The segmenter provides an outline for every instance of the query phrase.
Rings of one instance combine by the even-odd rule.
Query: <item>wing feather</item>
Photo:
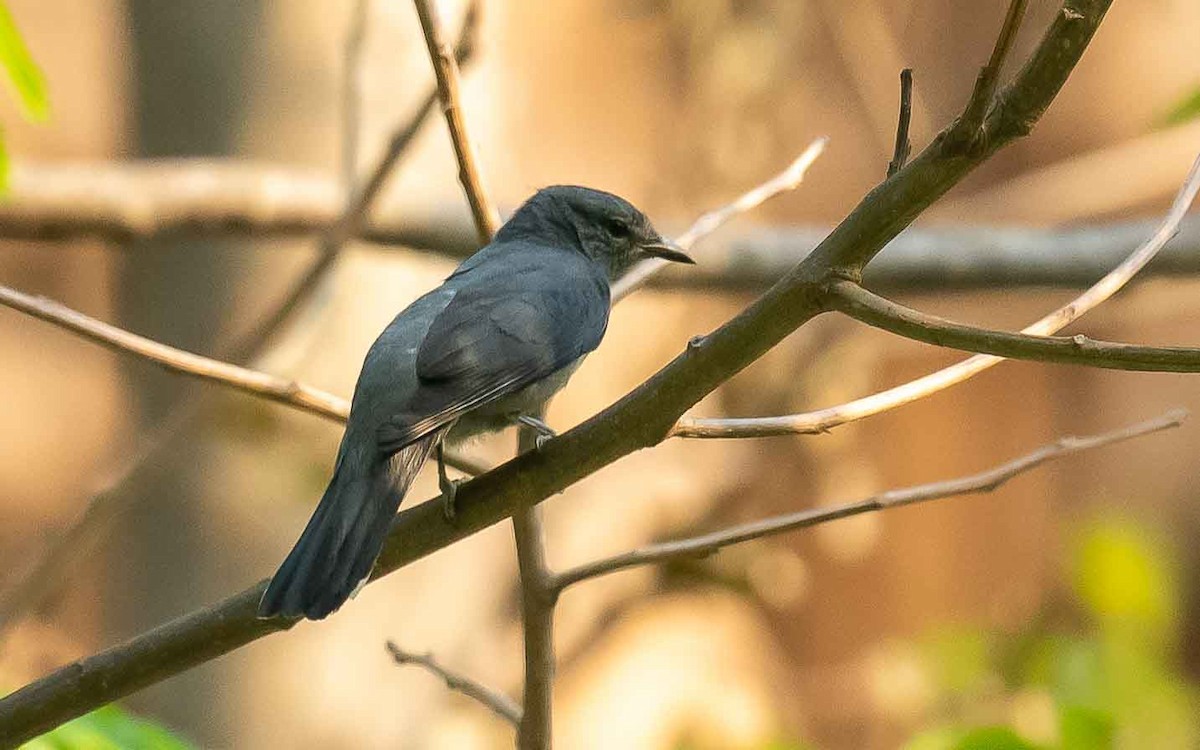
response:
[[[598,346],[607,324],[609,301],[608,281],[587,263],[543,263],[529,267],[518,266],[503,278],[482,278],[476,283],[466,283],[434,320],[416,354],[416,370],[419,386],[405,409],[386,420],[378,430],[379,447],[390,453],[455,420],[470,410],[513,393],[569,365]]]

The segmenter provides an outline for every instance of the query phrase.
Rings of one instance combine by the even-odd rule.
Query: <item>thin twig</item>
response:
[[[554,596],[549,587],[551,572],[547,566],[541,518],[537,506],[527,506],[513,514],[513,525],[520,577],[525,655],[525,673],[523,707],[517,725],[517,747],[523,750],[550,750],[552,690],[555,661],[553,643]],[[441,38],[440,25],[435,7],[430,0],[415,0],[431,60],[437,76],[439,94],[459,167],[459,178],[471,209],[480,241],[485,244],[491,241],[499,226],[499,216],[486,191],[478,167],[474,147],[469,137],[461,105],[459,71]],[[537,449],[537,435],[530,427],[519,429],[519,451],[524,452]]]
[[[707,556],[727,546],[865,513],[961,495],[991,492],[1013,478],[1052,460],[1179,426],[1187,416],[1186,410],[1178,409],[1159,417],[1095,436],[1063,438],[1004,464],[969,476],[889,491],[855,502],[779,516],[692,538],[653,545],[567,570],[555,577],[554,585],[559,592],[576,583],[629,568],[680,558]]]
[[[813,141],[798,158],[781,173],[745,193],[735,200],[719,208],[701,215],[687,231],[675,238],[676,243],[686,250],[701,239],[711,234],[733,218],[754,208],[773,197],[796,188],[801,184],[808,169],[824,151],[828,138],[822,137]],[[640,263],[613,285],[612,296],[614,301],[619,301],[641,286],[670,263],[661,259],[650,259]]]
[[[962,382],[1002,362],[1003,358],[990,355],[975,355],[951,366],[893,388],[843,404],[810,412],[773,417],[728,419],[684,417],[670,430],[670,436],[689,438],[733,438],[762,437],[793,434],[821,434],[835,427],[900,407]],[[1200,189],[1200,158],[1193,165],[1169,211],[1153,234],[1117,267],[1079,296],[1022,330],[1024,334],[1043,336],[1051,335],[1104,302],[1132,280],[1173,236]]]
[[[355,0],[345,41],[342,88],[342,120],[341,124],[342,142],[341,167],[343,192],[347,195],[352,195],[355,189],[361,125],[361,108],[362,99],[361,86],[369,0]]]
[[[891,177],[903,167],[911,153],[911,141],[909,135],[912,111],[913,76],[911,68],[904,68],[900,74],[900,95],[899,112],[893,156],[888,166],[887,177]]]
[[[914,340],[960,350],[1016,359],[1080,365],[1106,369],[1149,372],[1200,372],[1200,348],[1143,346],[1094,340],[1082,334],[1071,336],[1036,336],[964,325],[915,310],[874,294],[854,282],[838,281],[828,287],[828,300],[832,308],[871,326]]]
[[[971,97],[963,114],[949,134],[948,140],[962,144],[972,143],[978,136],[985,117],[994,100],[1003,66],[1014,42],[1026,9],[1027,0],[1011,0],[1000,33],[997,37],[989,62],[979,72]]]
[[[499,228],[499,215],[483,188],[475,152],[467,132],[462,110],[459,68],[449,46],[443,39],[437,9],[431,0],[414,0],[437,80],[439,96],[458,162],[460,180],[478,228],[481,242],[486,244]]]
[[[553,632],[554,601],[548,585],[551,574],[546,564],[543,534],[539,510],[529,505],[513,515],[513,526],[520,575],[525,653],[525,677],[522,715],[517,726],[517,746],[523,750],[546,750],[550,747],[551,705],[554,668]],[[499,226],[499,215],[487,194],[479,171],[474,147],[469,137],[461,105],[459,71],[441,39],[440,26],[435,6],[428,0],[415,0],[431,60],[437,77],[439,94],[459,167],[459,178],[471,209],[480,241],[485,244],[491,241]],[[536,450],[536,434],[528,427],[519,430],[519,450]]]
[[[219,383],[270,400],[283,403],[336,421],[345,421],[350,406],[345,399],[295,381],[266,374],[178,349],[104,323],[46,298],[27,295],[0,285],[0,304],[25,313],[58,326],[115,351],[131,354],[156,363],[173,372]]]
[[[403,650],[389,639],[385,646],[397,665],[413,664],[421,667],[443,681],[449,690],[462,694],[476,701],[513,726],[517,726],[521,723],[522,709],[507,696],[482,684],[471,678],[443,666],[435,660],[431,654],[417,654]]]
[[[819,246],[746,310],[699,341],[618,402],[544,445],[458,487],[456,523],[447,524],[437,498],[402,510],[394,521],[372,575],[380,577],[511,516],[517,508],[536,504],[631,453],[660,443],[683,413],[819,313],[819,290],[835,277],[855,278],[865,264],[924,210],[1001,147],[1025,135],[1052,102],[1083,55],[1107,11],[1112,0],[1066,0],[1024,67],[1001,93],[984,123],[987,148],[966,153],[949,152],[938,137],[896,176],[873,189]],[[0,736],[18,744],[63,722],[290,626],[290,621],[257,619],[257,607],[266,583],[262,582],[207,608],[190,613],[56,671],[0,699]]]

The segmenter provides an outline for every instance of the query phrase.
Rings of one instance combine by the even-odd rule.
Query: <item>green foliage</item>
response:
[[[0,0],[0,66],[14,91],[23,113],[28,119],[38,122],[44,121],[49,115],[49,104],[44,77],[21,37],[6,4]],[[7,185],[9,168],[9,163],[1,129],[0,131],[0,189]]]
[[[22,746],[21,750],[191,750],[192,746],[157,725],[134,717],[114,705],[110,705],[67,723],[48,733]]]
[[[1080,530],[1067,563],[1074,598],[1087,625],[1079,632],[1055,632],[1035,623],[1026,632],[1009,635],[966,630],[929,637],[921,651],[942,698],[938,725],[913,737],[905,750],[1102,750],[1151,747],[1200,748],[1200,689],[1188,683],[1174,662],[1179,632],[1180,588],[1167,546],[1144,528],[1118,519],[1099,519]],[[973,729],[972,722],[979,714],[1006,718],[1010,723]],[[999,697],[994,689],[997,680],[1004,686]]]
[[[1018,633],[1007,633],[964,627],[942,629],[906,646],[930,690],[923,711],[926,727],[912,736],[902,750],[1140,750],[1144,748],[1200,748],[1200,687],[1188,681],[1178,666],[1181,601],[1180,583],[1169,545],[1145,527],[1117,518],[1100,518],[1083,526],[1075,536],[1063,564],[1070,586],[1068,607],[1059,599]]]
[[[1200,86],[1197,87],[1180,98],[1160,119],[1159,124],[1164,127],[1179,125],[1200,117]]]
[[[1041,750],[1040,746],[1032,744],[1007,727],[994,726],[971,729],[960,729],[952,727],[940,727],[917,735],[904,746],[903,750]]]

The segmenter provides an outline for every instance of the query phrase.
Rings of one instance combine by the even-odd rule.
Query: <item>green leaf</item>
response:
[[[1060,750],[1112,750],[1114,743],[1114,721],[1111,715],[1105,712],[1078,706],[1060,706],[1059,714]]]
[[[1165,127],[1176,126],[1200,117],[1200,85],[1193,90],[1187,93],[1170,108],[1159,120],[1160,126]]]
[[[995,668],[993,638],[983,631],[962,627],[950,627],[941,629],[921,640],[921,653],[929,665],[939,690],[951,695],[970,695],[999,680],[999,676]]]
[[[110,705],[67,723],[22,746],[21,750],[192,750],[192,746],[174,736],[166,730],[152,723],[132,716],[115,705]]]
[[[25,45],[6,4],[0,0],[0,63],[15,91],[24,113],[29,119],[40,122],[45,120],[49,114],[49,103],[43,74]]]
[[[1163,545],[1146,530],[1134,524],[1118,520],[1102,520],[1084,531],[1076,547],[1073,564],[1076,591],[1105,628],[1120,623],[1137,628],[1148,638],[1169,636],[1174,632],[1179,610],[1179,589],[1171,562]]]
[[[903,746],[902,750],[953,750],[965,734],[964,730],[955,727],[943,725],[923,731],[913,737]]]
[[[1038,746],[1031,744],[1007,727],[986,727],[970,731],[965,735],[953,746],[953,750],[1038,750]]]

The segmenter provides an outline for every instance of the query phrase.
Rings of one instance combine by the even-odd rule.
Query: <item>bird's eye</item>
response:
[[[606,222],[606,228],[610,235],[616,238],[622,239],[629,238],[632,234],[632,230],[628,224],[618,219],[608,219]]]

